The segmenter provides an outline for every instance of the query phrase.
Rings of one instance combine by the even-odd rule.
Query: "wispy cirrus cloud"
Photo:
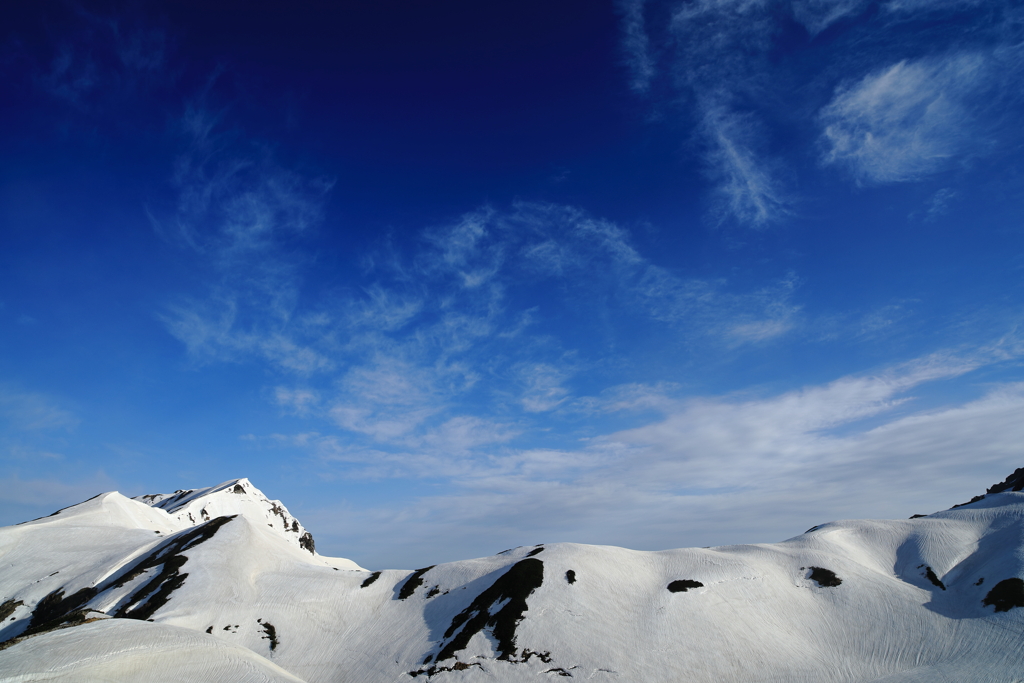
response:
[[[708,174],[716,183],[716,192],[719,198],[717,212],[721,219],[731,218],[753,228],[764,228],[790,214],[792,201],[783,189],[777,162],[755,149],[759,142],[758,124],[751,114],[742,114],[719,104],[707,104],[703,116],[703,126],[710,149],[707,154]]]
[[[713,219],[761,229],[799,215],[796,207],[807,205],[799,190],[810,169],[805,160],[818,155],[825,166],[840,168],[859,184],[914,182],[1014,143],[1021,105],[1015,85],[1024,63],[1015,34],[1020,9],[1003,0],[982,6],[972,0],[924,3],[913,0],[892,0],[882,3],[880,12],[871,12],[868,0],[700,0],[678,3],[648,1],[622,5],[623,50],[630,55],[630,81],[638,91],[664,93],[668,101],[652,103],[660,110],[675,111],[688,126],[707,171]],[[938,19],[971,27],[967,31],[948,31],[933,22]],[[644,55],[659,53],[659,69],[643,70]],[[650,31],[651,18],[669,16],[661,31]],[[828,29],[829,39],[815,38]]]
[[[304,255],[295,243],[321,221],[323,202],[333,183],[327,178],[306,178],[277,165],[268,151],[218,131],[219,117],[198,104],[188,106],[180,122],[185,148],[175,162],[173,181],[178,194],[175,210],[163,212],[149,211],[153,227],[164,237],[199,254],[210,273],[207,293],[201,298],[184,298],[167,306],[161,317],[170,332],[185,344],[195,359],[235,361],[257,355],[288,370],[307,374],[334,368],[328,356],[308,342],[321,336],[316,315],[296,316],[300,284],[299,268]]]
[[[453,554],[481,552],[481,542],[521,544],[525,539],[612,543],[635,548],[660,548],[672,537],[679,546],[787,538],[824,519],[868,516],[895,517],[947,508],[964,498],[964,486],[979,492],[1017,465],[1019,440],[1024,434],[1019,415],[1024,406],[1024,385],[993,385],[976,398],[933,407],[918,406],[914,391],[964,376],[982,366],[1000,362],[1004,354],[994,348],[966,355],[939,353],[868,375],[854,375],[777,394],[683,397],[675,386],[631,385],[610,389],[590,402],[589,409],[655,412],[661,414],[637,427],[601,434],[570,449],[501,447],[501,457],[453,459],[417,451],[414,461],[426,477],[441,472],[457,477],[445,492],[416,498],[404,506],[350,511],[343,517],[329,516],[316,520],[336,545],[355,540],[385,563],[395,542],[419,551],[425,559],[440,560],[438,546]],[[964,453],[971,453],[971,482],[950,474],[964,472]],[[385,528],[390,531],[387,545],[373,540]],[[514,530],[501,521],[515,519]]]
[[[733,349],[772,341],[799,327],[799,305],[792,302],[795,278],[752,291],[736,291],[727,281],[687,278],[655,264],[637,249],[628,230],[570,206],[522,202],[504,210],[484,207],[423,231],[410,249],[385,245],[362,261],[365,270],[342,292],[305,292],[300,274],[304,256],[297,239],[312,235],[329,184],[289,174],[267,161],[249,162],[218,152],[213,117],[193,115],[187,123],[191,143],[177,174],[181,197],[175,214],[156,222],[159,230],[206,260],[210,281],[206,293],[174,301],[161,316],[167,328],[198,362],[263,362],[281,376],[270,394],[282,411],[315,422],[324,434],[335,433],[331,453],[346,452],[345,462],[364,462],[353,454],[391,452],[390,458],[410,457],[410,449],[470,449],[503,442],[528,431],[529,425],[569,406],[579,395],[580,373],[610,361],[593,343],[609,320],[634,320],[696,345],[721,344]],[[560,323],[567,315],[576,322],[566,328]]]
[[[844,166],[861,182],[886,183],[914,180],[942,169],[968,153],[983,151],[990,142],[980,139],[974,101],[990,82],[990,62],[982,54],[968,53],[942,58],[899,62],[867,76],[855,83],[838,89],[834,98],[820,113],[823,129],[824,163]]]

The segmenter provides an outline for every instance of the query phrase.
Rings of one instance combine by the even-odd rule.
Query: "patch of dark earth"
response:
[[[566,573],[565,575],[567,583],[572,584],[576,582],[576,575],[575,571],[570,569]]]
[[[371,585],[381,576],[382,572],[380,571],[375,571],[368,576],[362,583],[360,588],[365,588]]]
[[[488,628],[496,641],[497,659],[507,661],[525,661],[514,659],[517,653],[515,632],[518,624],[528,610],[527,599],[543,582],[543,562],[535,558],[527,558],[518,562],[475,598],[470,605],[453,618],[443,637],[443,645],[436,657],[430,656],[424,663],[433,659],[439,663],[456,658],[457,653],[465,649],[473,636]],[[415,676],[425,673],[429,676],[442,669],[436,666],[408,673]],[[499,603],[504,603],[502,607],[492,614],[491,609]],[[531,651],[529,656],[540,655]]]
[[[11,599],[3,602],[0,606],[0,621],[4,621],[9,616],[20,606],[24,604],[21,600],[16,600]]]
[[[995,606],[995,612],[1004,612],[1016,607],[1024,607],[1024,581],[1020,578],[1010,578],[999,582],[992,588],[983,600],[983,606]]]
[[[415,591],[423,582],[423,575],[437,565],[432,565],[414,571],[409,577],[403,585],[398,594],[397,599],[404,600],[412,596]]]
[[[704,587],[703,583],[693,580],[685,579],[687,580],[679,580],[673,581],[666,587],[671,593],[684,592],[692,588]]]
[[[816,582],[820,587],[837,587],[842,584],[842,579],[838,577],[835,573],[827,569],[819,567],[809,566],[810,574],[808,578]]]

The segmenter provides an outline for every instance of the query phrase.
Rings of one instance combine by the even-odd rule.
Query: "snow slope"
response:
[[[564,543],[517,548],[498,555],[419,569],[369,572],[346,560],[320,557],[299,543],[305,531],[287,511],[242,479],[205,489],[129,499],[110,492],[48,517],[0,531],[0,680],[361,681],[431,680],[517,681],[555,677],[605,681],[812,682],[1024,681],[1024,469],[968,504],[915,520],[832,522],[782,543],[651,552]]]

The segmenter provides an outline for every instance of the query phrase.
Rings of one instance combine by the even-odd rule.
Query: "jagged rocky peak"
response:
[[[264,524],[283,535],[286,539],[315,555],[315,544],[312,536],[280,501],[269,499],[246,478],[228,480],[214,487],[178,490],[172,493],[146,494],[133,499],[163,510],[179,521],[191,525],[197,525],[220,516],[241,515],[255,523]]]
[[[1000,493],[1009,491],[1016,492],[1021,492],[1024,488],[1024,467],[1018,468],[1001,483],[993,485],[985,492],[988,494]]]

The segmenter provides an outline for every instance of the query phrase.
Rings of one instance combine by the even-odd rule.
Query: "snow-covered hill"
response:
[[[572,678],[600,681],[829,682],[1024,681],[1024,472],[1024,468],[966,505],[912,520],[832,522],[782,543],[649,552],[565,543],[517,548],[489,557],[409,570],[367,571],[349,561],[316,555],[309,534],[278,501],[270,501],[244,478],[205,489],[130,498],[109,492],[41,519],[0,530],[0,681],[376,681],[421,680],[512,681]]]

